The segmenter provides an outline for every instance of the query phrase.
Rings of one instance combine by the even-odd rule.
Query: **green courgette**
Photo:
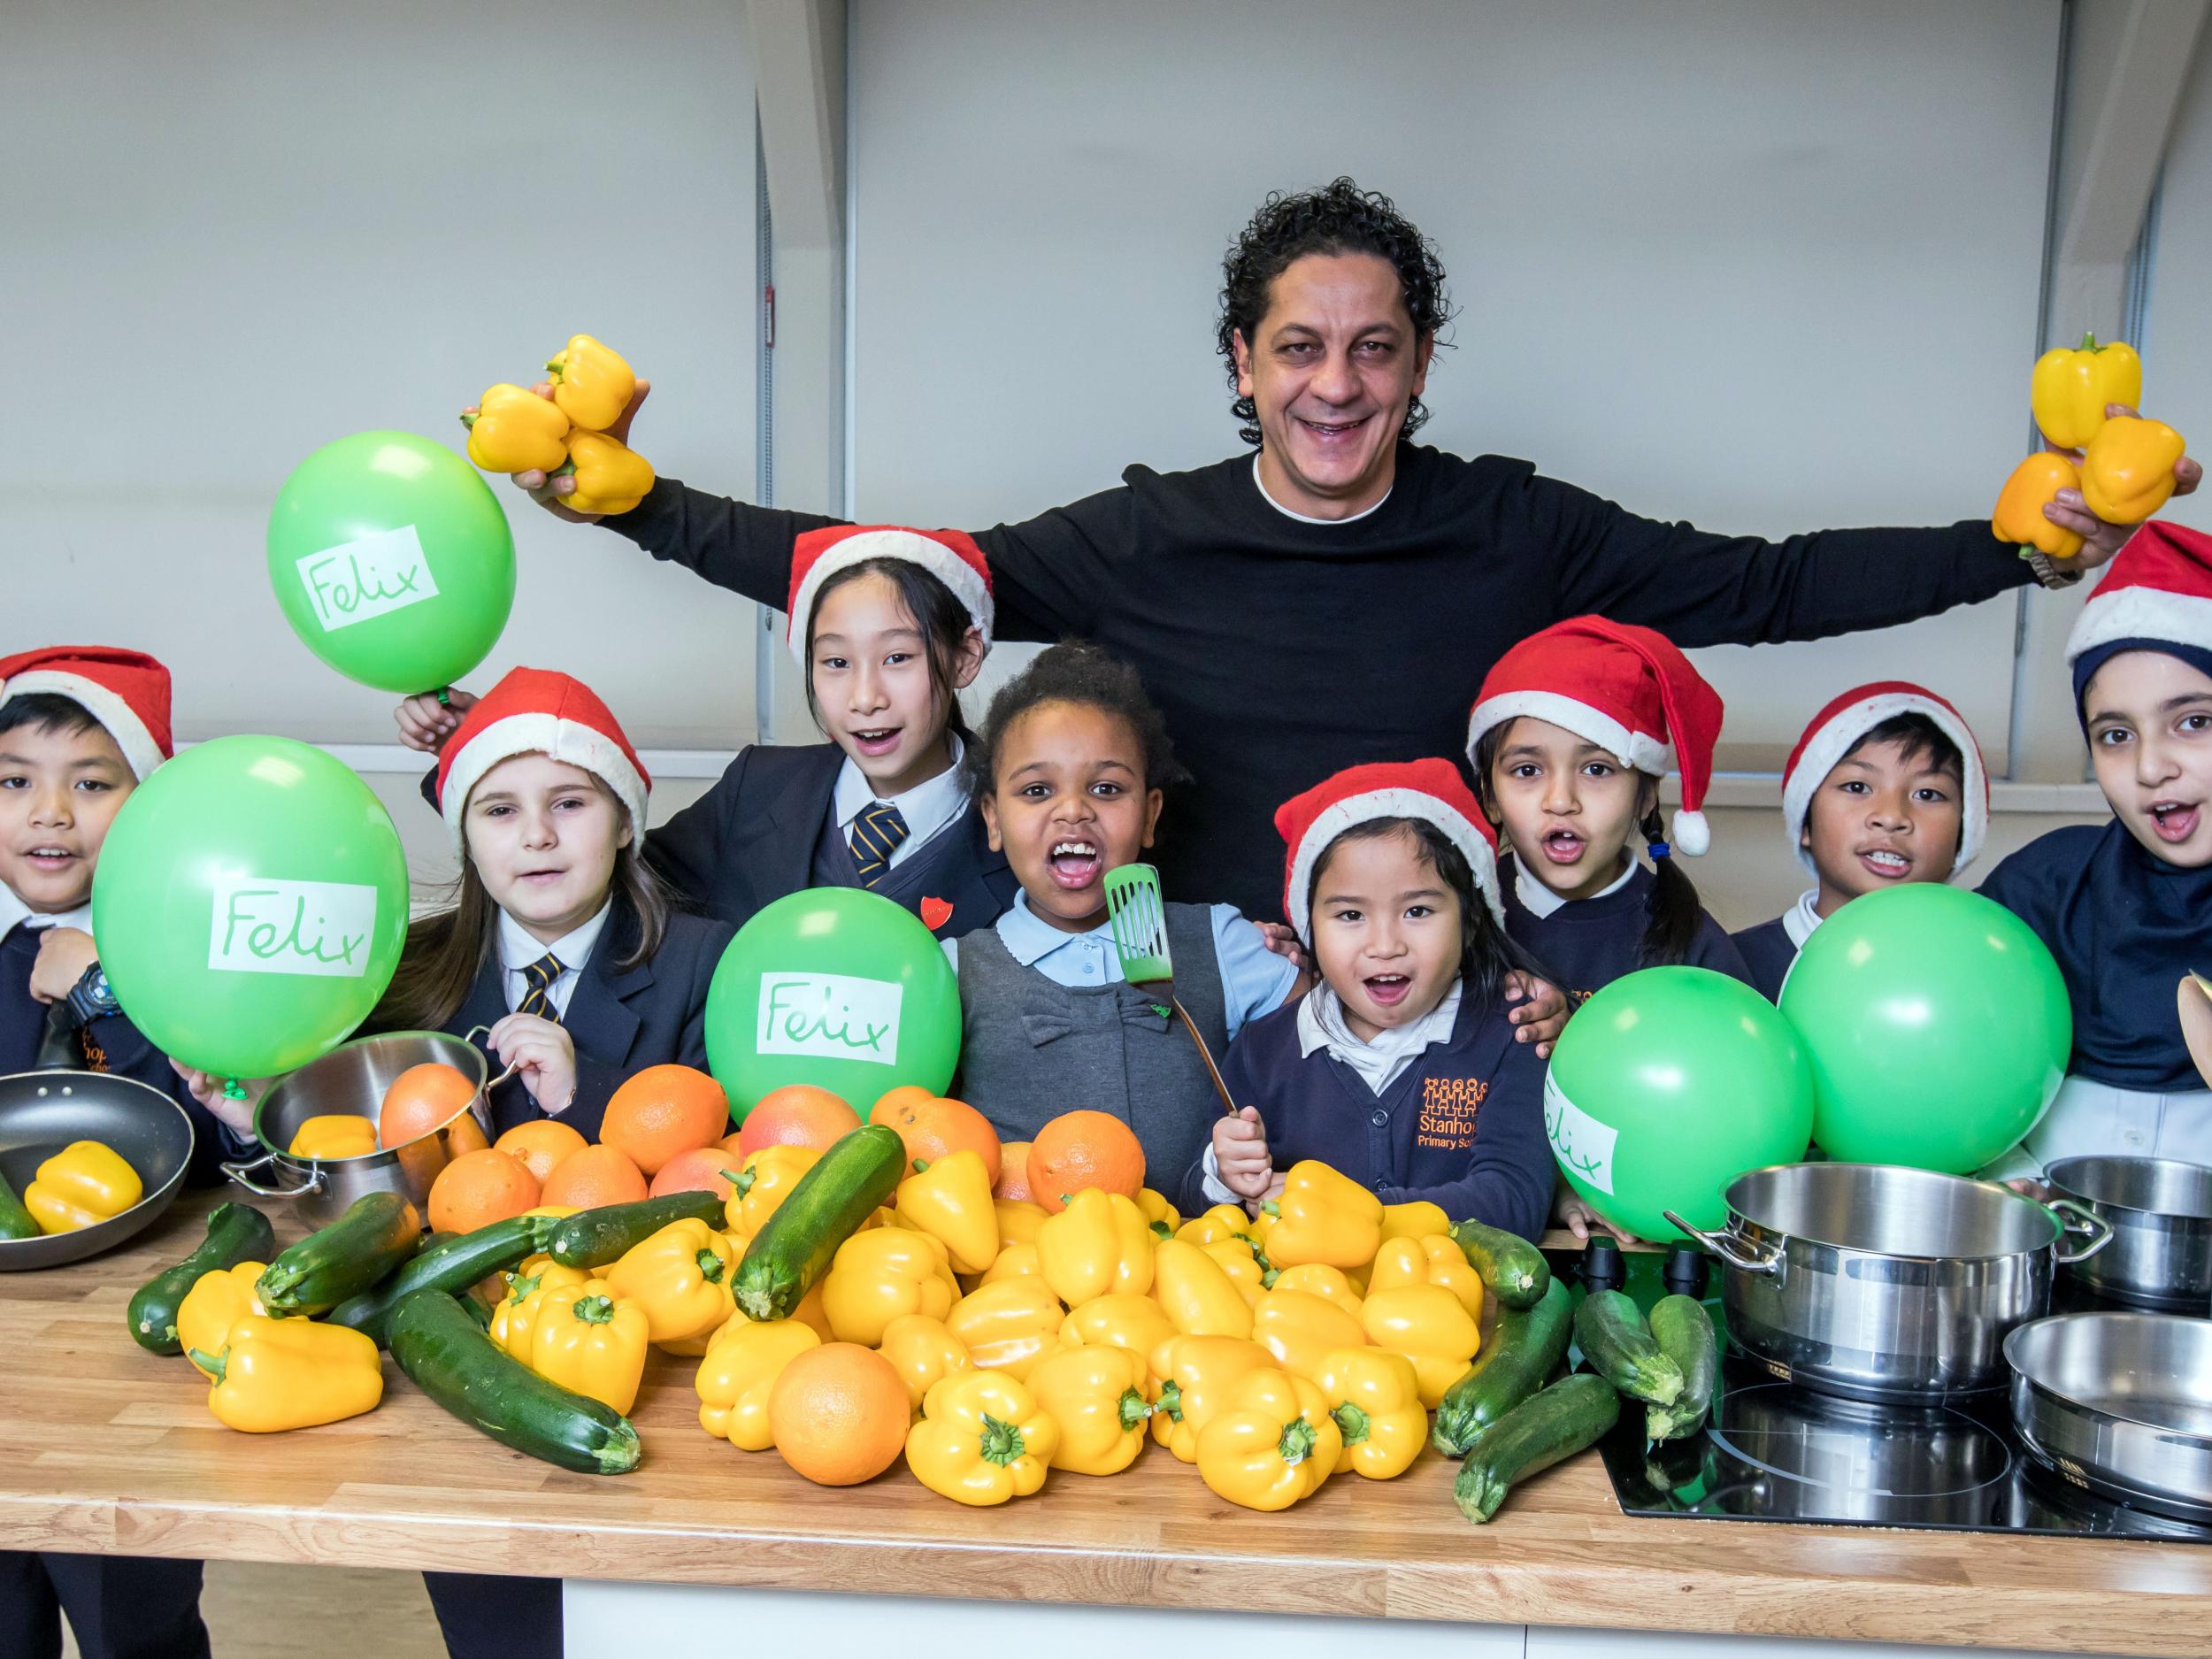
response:
[[[1600,1376],[1579,1372],[1563,1379],[1509,1410],[1485,1434],[1467,1457],[1454,1485],[1454,1501],[1469,1520],[1481,1525],[1494,1517],[1514,1483],[1580,1452],[1602,1437],[1617,1423],[1621,1402],[1613,1386]]]
[[[421,1233],[420,1219],[413,1205],[396,1192],[372,1192],[355,1202],[340,1219],[294,1244],[272,1261],[257,1283],[256,1294],[269,1313],[280,1316],[318,1315],[376,1286],[419,1250]]]
[[[453,1295],[441,1291],[419,1291],[403,1299],[387,1321],[392,1355],[403,1371],[443,1409],[503,1445],[566,1469],[591,1474],[620,1474],[634,1469],[642,1456],[640,1437],[627,1418],[603,1404],[540,1377],[500,1349]]]
[[[1653,1305],[1648,1326],[1662,1352],[1678,1365],[1685,1379],[1680,1394],[1670,1404],[1652,1404],[1647,1408],[1647,1438],[1654,1443],[1680,1438],[1694,1432],[1711,1409],[1718,1374],[1718,1348],[1713,1323],[1700,1301],[1684,1294],[1669,1294]]]
[[[273,1224],[257,1210],[240,1203],[226,1202],[209,1214],[205,1239],[187,1258],[146,1282],[132,1297],[126,1311],[130,1333],[142,1348],[157,1355],[176,1356],[183,1352],[174,1325],[178,1308],[201,1276],[249,1261],[266,1261],[275,1249]]]
[[[1565,1354],[1572,1333],[1572,1300],[1564,1283],[1554,1279],[1534,1309],[1503,1310],[1469,1371],[1445,1395],[1435,1414],[1432,1439],[1439,1451],[1450,1457],[1463,1456],[1504,1414],[1541,1389]]]
[[[1573,1332],[1586,1363],[1620,1393],[1655,1405],[1670,1406],[1682,1394],[1685,1379],[1680,1366],[1661,1349],[1632,1298],[1620,1290],[1603,1290],[1591,1293],[1576,1311]]]
[[[435,1289],[459,1296],[487,1277],[516,1266],[529,1256],[542,1250],[560,1218],[543,1216],[521,1216],[498,1222],[423,1249],[379,1285],[332,1309],[328,1322],[363,1331],[383,1346],[390,1313],[402,1298],[419,1290]]]
[[[32,1239],[41,1235],[42,1229],[22,1203],[18,1194],[4,1175],[0,1175],[0,1240]]]
[[[549,1236],[545,1248],[557,1263],[584,1270],[611,1263],[659,1231],[679,1220],[695,1218],[718,1226],[725,1217],[726,1203],[711,1191],[688,1191],[662,1197],[588,1209],[560,1220]]]
[[[766,1321],[788,1318],[826,1270],[838,1248],[895,1192],[907,1163],[904,1147],[895,1130],[872,1124],[843,1134],[804,1174],[749,1243],[733,1281],[736,1304],[751,1320]]]
[[[1551,1269],[1540,1251],[1521,1237],[1471,1220],[1456,1222],[1451,1228],[1451,1237],[1490,1291],[1505,1309],[1531,1310],[1541,1301],[1552,1281]]]

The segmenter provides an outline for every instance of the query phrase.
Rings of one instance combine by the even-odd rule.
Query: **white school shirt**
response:
[[[870,805],[880,800],[896,808],[908,828],[908,837],[893,850],[887,867],[895,868],[963,815],[970,799],[960,766],[965,748],[957,735],[946,732],[952,763],[943,772],[895,796],[886,798],[873,794],[872,786],[849,755],[842,761],[833,787],[833,809],[841,838],[849,846],[855,822]]]
[[[1524,871],[1517,858],[1515,872],[1516,895],[1524,908],[1539,919],[1549,918],[1570,901]],[[1639,866],[1633,856],[1624,856],[1624,866],[1619,877],[1590,898],[1604,897],[1620,889],[1633,877]]]
[[[558,1016],[564,1018],[579,980],[610,915],[611,897],[592,918],[549,945],[541,944],[503,910],[500,913],[498,941],[506,1003],[511,1012],[518,1008],[530,989],[526,969],[549,952],[561,961],[563,971],[548,987],[547,999]]]

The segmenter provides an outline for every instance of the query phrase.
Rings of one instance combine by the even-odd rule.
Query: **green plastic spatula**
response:
[[[1179,1018],[1195,1045],[1228,1115],[1238,1111],[1206,1041],[1174,993],[1171,949],[1166,929],[1164,897],[1156,867],[1133,863],[1108,871],[1103,884],[1110,930],[1125,981],[1163,998]]]

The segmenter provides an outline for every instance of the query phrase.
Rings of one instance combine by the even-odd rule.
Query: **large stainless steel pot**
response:
[[[1849,1398],[1916,1402],[2002,1387],[2007,1379],[2001,1347],[2008,1332],[2047,1310],[2054,1263],[2079,1260],[2109,1242],[2110,1227],[2069,1200],[2041,1205],[2001,1186],[1899,1166],[1816,1163],[1774,1166],[1740,1175],[1724,1192],[1728,1221],[1721,1233],[1705,1232],[1669,1213],[1669,1220],[1713,1249],[1724,1262],[1723,1296],[1729,1337],[1744,1352],[1777,1377]],[[2088,1236],[2079,1248],[2060,1248],[2070,1231]]]
[[[2095,1156],[2062,1159],[2047,1166],[2045,1178],[2055,1191],[2078,1202],[2113,1229],[2112,1244],[2068,1269],[2072,1276],[2095,1294],[2150,1307],[2201,1311],[2212,1295],[2212,1167],[2150,1157]]]
[[[2016,1424],[2029,1450],[2070,1482],[2095,1494],[2198,1522],[2212,1521],[2212,1321],[2149,1313],[2101,1312],[2056,1316],[2022,1325],[2008,1337],[2003,1353],[2013,1371],[2010,1399]]]

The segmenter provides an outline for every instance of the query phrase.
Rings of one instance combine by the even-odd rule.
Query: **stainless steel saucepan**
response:
[[[2200,1523],[2212,1522],[2212,1320],[2151,1313],[2095,1311],[2041,1318],[2012,1331],[2003,1348],[2012,1375],[2010,1401],[2016,1426],[2029,1450],[2068,1481],[2096,1494]]]
[[[2095,1294],[2154,1308],[2202,1311],[2212,1296],[2212,1167],[2151,1157],[2095,1156],[2061,1159],[2047,1167],[2045,1179],[2055,1191],[2077,1201],[2112,1227],[2112,1245],[2069,1267],[2070,1274]]]

